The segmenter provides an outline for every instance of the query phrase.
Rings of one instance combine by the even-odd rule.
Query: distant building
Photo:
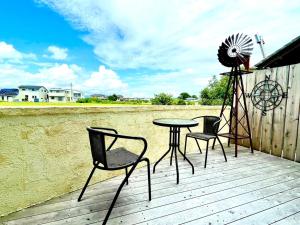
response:
[[[107,98],[107,96],[103,94],[92,94],[91,97],[94,98],[101,99],[102,100],[106,100]]]
[[[187,101],[197,101],[198,99],[191,97],[184,99]]]
[[[60,88],[50,88],[49,91],[49,102],[66,102],[65,90]]]
[[[66,90],[66,95],[67,101],[75,102],[79,99],[83,97],[83,95],[80,91],[76,90],[74,90],[66,89],[65,92]]]
[[[18,97],[17,97],[19,101],[39,102],[47,102],[48,100],[48,90],[43,86],[24,85],[20,85],[22,86],[19,86],[19,93]]]
[[[126,101],[132,101],[136,100],[143,101],[150,101],[151,99],[152,98],[148,98],[144,97],[146,98],[138,97],[125,97],[121,100]]]
[[[0,89],[0,101],[4,101],[11,102],[16,100],[19,93],[19,90],[17,89]]]
[[[82,94],[80,91],[68,89],[56,88],[53,88],[49,89],[49,102],[75,102],[80,98],[82,98]]]
[[[123,95],[117,95],[117,100],[122,101],[124,99]]]

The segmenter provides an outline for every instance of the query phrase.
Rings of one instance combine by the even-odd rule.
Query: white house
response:
[[[71,89],[66,89],[65,92],[66,90],[66,95],[67,101],[70,101],[75,102],[79,99],[83,97],[83,95],[80,91]]]
[[[82,98],[82,94],[80,91],[68,89],[55,88],[51,88],[50,90],[49,88],[49,102],[75,102],[80,98]]]
[[[49,102],[66,102],[65,90],[60,88],[50,88],[49,91],[48,96],[49,94]]]
[[[17,89],[11,89],[5,88],[7,89],[1,89],[0,92],[0,101],[4,101],[11,102],[16,100],[19,93],[19,90]]]
[[[48,100],[48,90],[43,86],[24,85],[20,85],[22,86],[19,86],[19,94],[17,98],[19,99],[19,101],[39,102],[47,102]]]

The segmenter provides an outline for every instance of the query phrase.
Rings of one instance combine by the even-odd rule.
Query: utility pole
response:
[[[255,34],[255,36],[257,44],[259,44],[261,51],[261,52],[263,56],[264,59],[265,57],[265,53],[263,47],[263,46],[265,43],[261,35]]]
[[[73,94],[72,83],[71,81],[70,88],[71,86],[70,91],[70,102],[73,102]]]

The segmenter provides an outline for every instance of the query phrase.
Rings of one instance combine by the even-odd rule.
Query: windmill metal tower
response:
[[[227,67],[231,67],[231,72],[223,74],[229,77],[222,107],[220,117],[225,119],[225,124],[221,127],[219,131],[219,136],[225,137],[229,139],[229,144],[231,139],[233,139],[235,144],[235,157],[237,157],[238,151],[237,147],[239,139],[249,139],[251,151],[253,154],[252,141],[249,120],[243,81],[242,76],[248,74],[249,72],[241,70],[241,64],[244,64],[246,69],[249,70],[249,61],[251,53],[253,46],[252,39],[246,35],[241,34],[237,33],[239,34],[229,36],[220,46],[218,52],[218,58],[221,64]],[[224,114],[226,108],[229,103],[231,107],[230,110],[230,116],[228,120]],[[229,132],[223,133],[220,132],[225,126],[229,126]],[[246,119],[246,125],[242,124],[243,119]],[[243,129],[243,135],[238,133],[242,133],[240,129]]]

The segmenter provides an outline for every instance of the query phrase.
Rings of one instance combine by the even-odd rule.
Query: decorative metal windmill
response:
[[[220,115],[221,118],[222,116],[225,120],[225,124],[221,127],[219,131],[221,131],[225,126],[229,126],[229,133],[219,133],[219,137],[220,136],[228,138],[228,145],[231,139],[235,139],[235,157],[237,157],[237,145],[239,139],[249,139],[252,154],[253,152],[251,134],[249,122],[248,112],[246,103],[246,99],[243,82],[242,75],[248,74],[250,54],[253,49],[252,39],[246,35],[241,34],[237,33],[239,34],[229,36],[220,46],[218,52],[218,58],[221,64],[227,67],[231,67],[231,72],[222,74],[229,76],[229,78]],[[229,120],[225,117],[224,113],[229,101],[230,103],[230,116]],[[240,66],[243,64],[248,71],[242,71]],[[242,122],[245,117],[246,121],[246,125]],[[238,133],[244,133],[242,135]]]

